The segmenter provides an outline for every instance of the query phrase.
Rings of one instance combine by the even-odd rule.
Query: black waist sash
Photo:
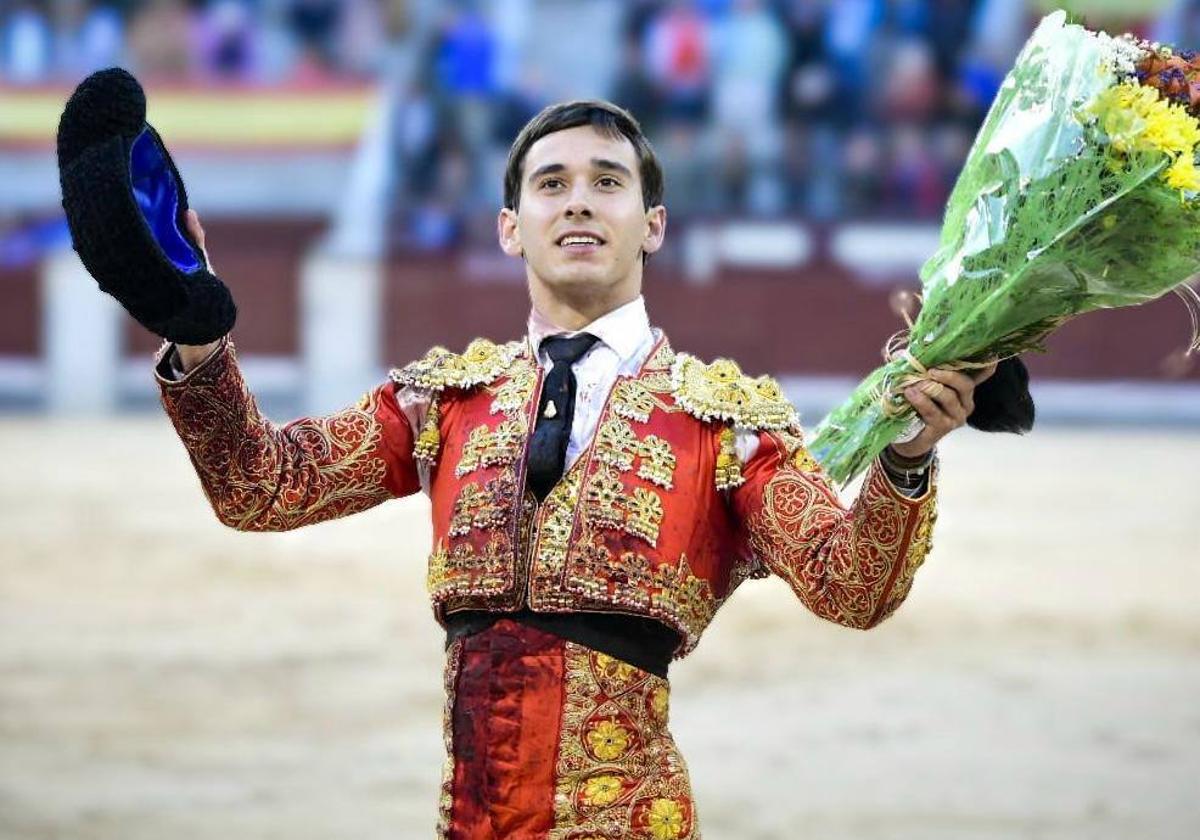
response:
[[[513,612],[462,610],[446,616],[446,648],[458,638],[484,630],[500,619],[507,618],[545,631],[609,655],[664,678],[673,653],[681,641],[680,634],[659,621],[644,617],[620,614],[588,612],[552,613],[536,613],[526,608]]]

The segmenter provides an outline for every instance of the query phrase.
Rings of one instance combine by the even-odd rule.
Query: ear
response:
[[[664,205],[658,205],[646,210],[647,230],[642,242],[642,249],[645,254],[652,254],[661,248],[665,235],[667,219],[667,212]]]
[[[497,230],[500,247],[508,256],[521,257],[525,254],[521,245],[516,212],[508,208],[502,208],[498,214],[497,223]]]

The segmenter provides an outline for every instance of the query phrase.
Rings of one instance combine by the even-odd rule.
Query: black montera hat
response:
[[[146,121],[146,97],[135,77],[117,67],[93,73],[76,88],[66,105],[58,126],[57,149],[63,203],[75,250],[102,290],[116,297],[135,319],[156,334],[183,344],[205,344],[228,333],[236,320],[236,308],[226,285],[210,271],[202,251],[186,231],[187,198],[183,183],[158,133]]]

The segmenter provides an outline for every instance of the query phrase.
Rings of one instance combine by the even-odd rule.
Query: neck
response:
[[[549,293],[545,288],[532,283],[530,289],[532,304],[542,316],[559,328],[570,331],[579,330],[601,317],[636,299],[640,293],[637,289],[619,295],[568,297]]]

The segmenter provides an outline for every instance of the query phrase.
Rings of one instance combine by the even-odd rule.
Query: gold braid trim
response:
[[[520,340],[498,345],[484,338],[477,338],[470,343],[462,354],[454,353],[440,346],[432,348],[423,358],[401,368],[390,370],[389,377],[399,385],[410,386],[438,393],[448,388],[466,389],[482,384],[489,384],[501,376],[521,353],[525,344]]]

